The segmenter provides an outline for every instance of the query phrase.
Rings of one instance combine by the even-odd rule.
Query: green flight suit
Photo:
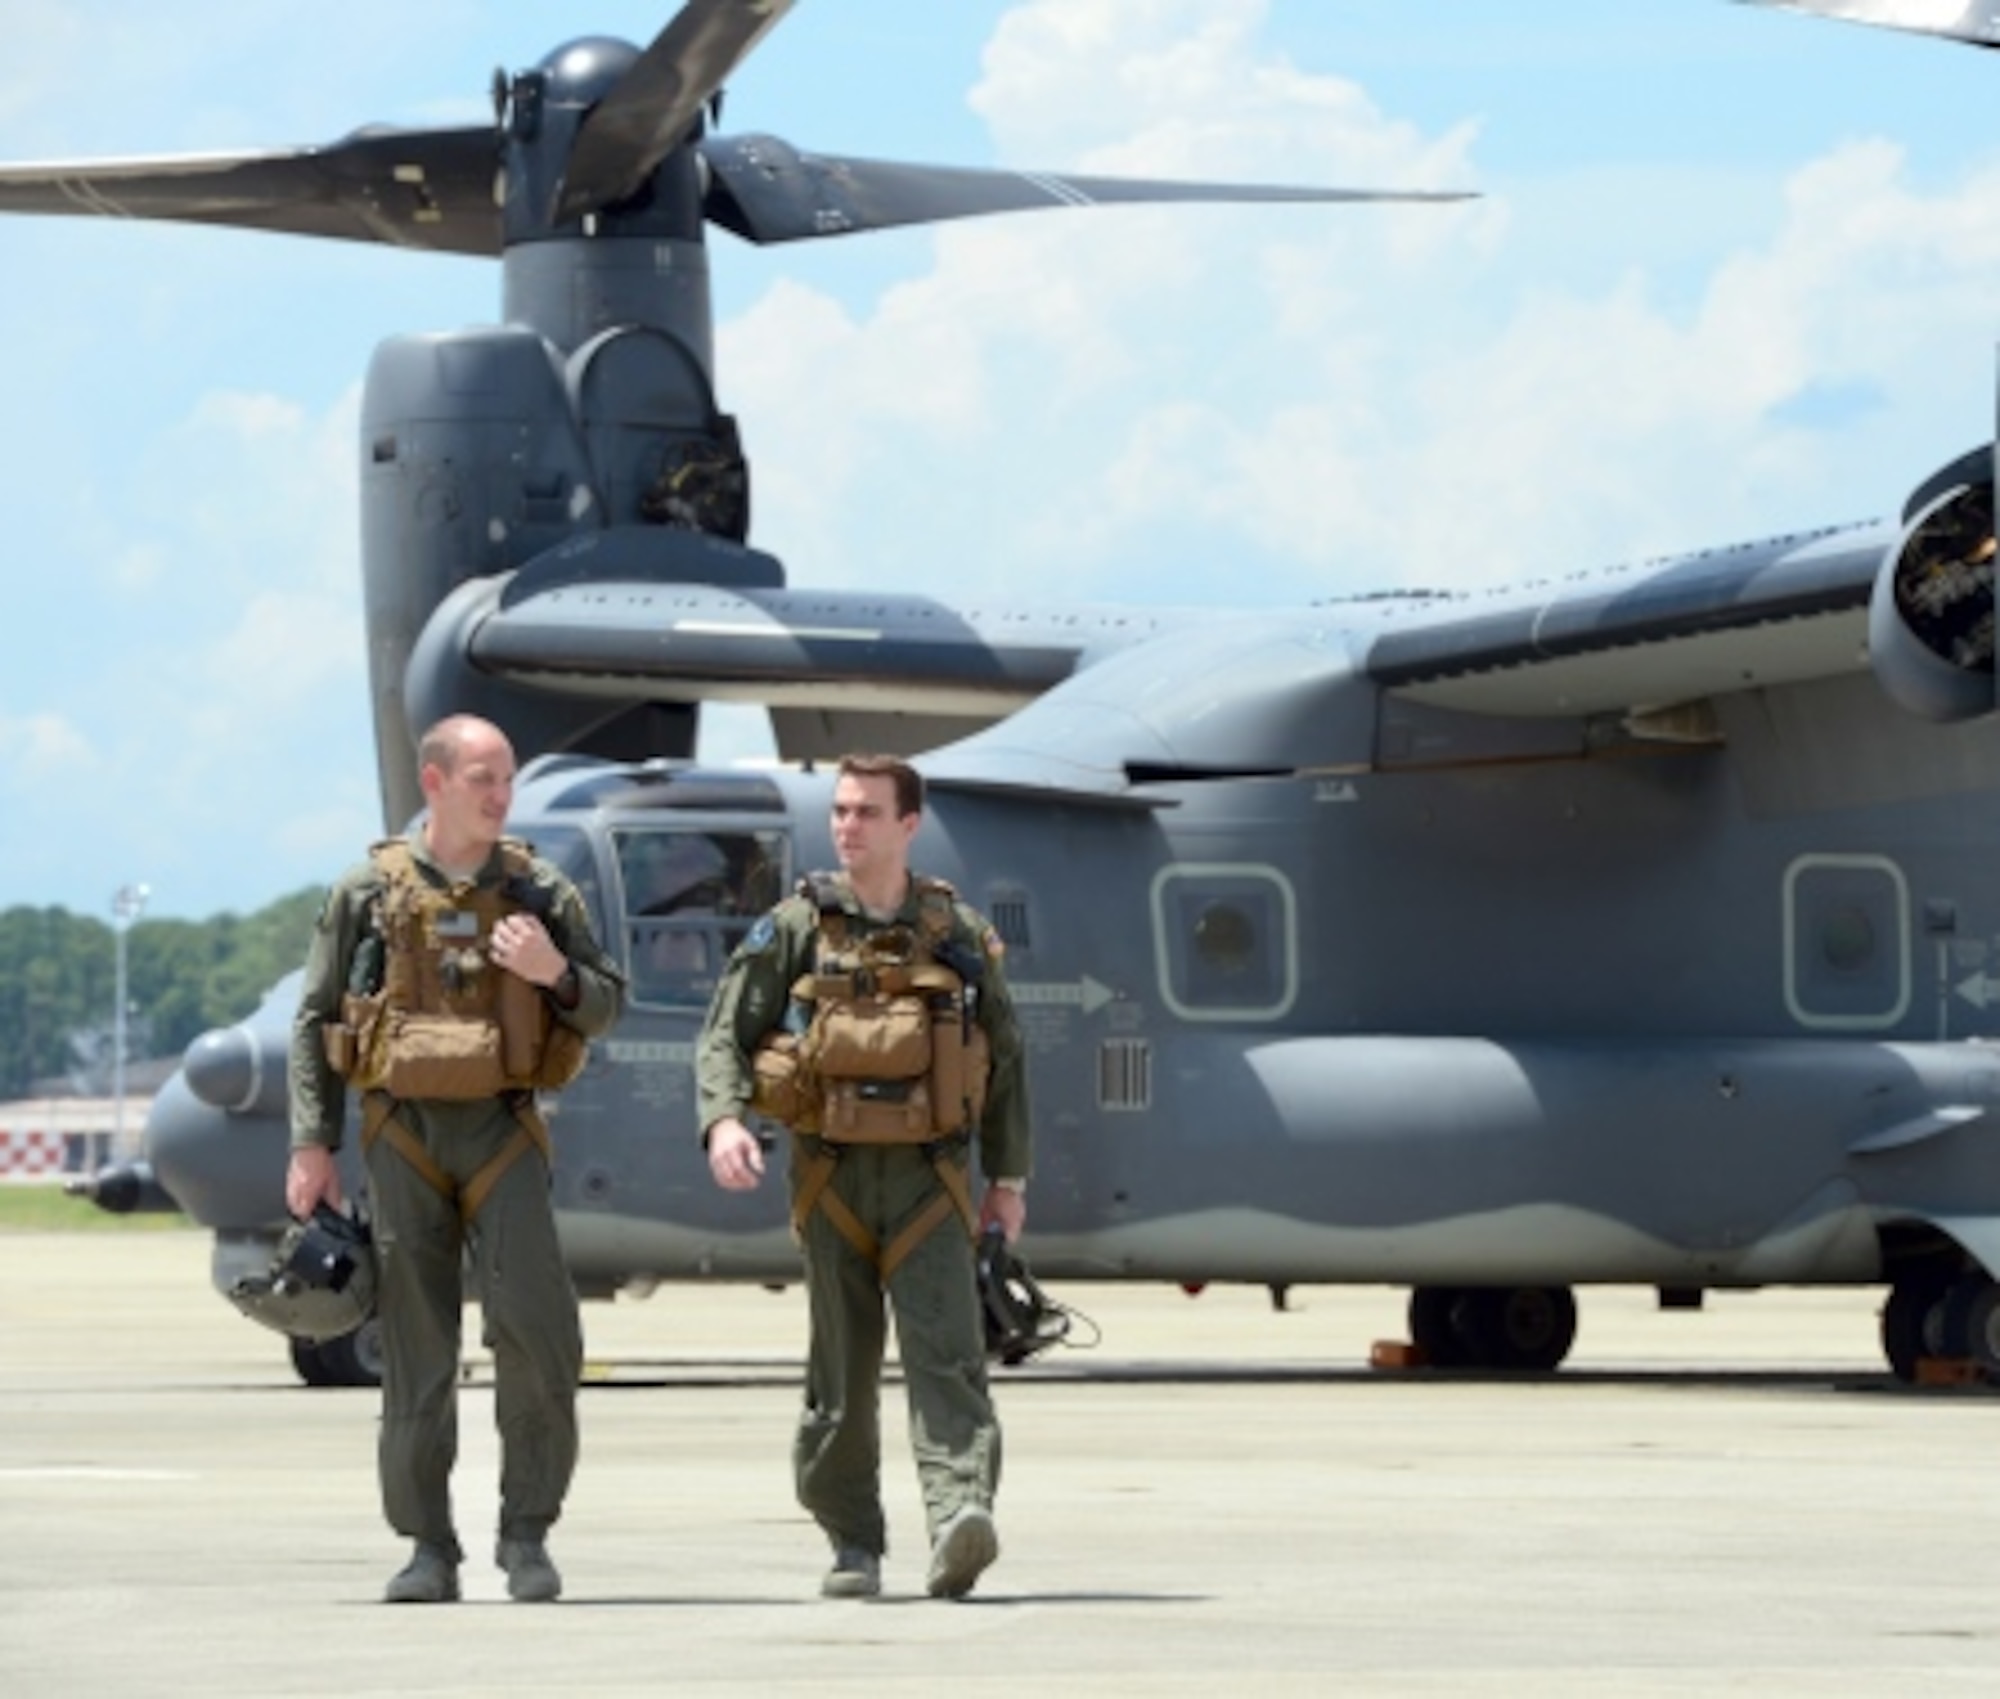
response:
[[[539,1541],[559,1515],[577,1456],[576,1393],[581,1373],[582,1341],[577,1299],[557,1241],[546,1163],[532,1151],[507,1166],[470,1219],[384,1137],[375,1141],[366,1158],[379,1271],[377,1303],[384,1353],[384,1402],[378,1461],[385,1518],[397,1532],[462,1558],[448,1491],[457,1445],[456,1389],[461,1355],[464,1257],[468,1252],[495,1368],[496,1421],[502,1445],[499,1537]],[[321,1029],[341,1018],[341,999],[384,881],[372,860],[352,869],[335,884],[321,913],[309,952],[290,1055],[292,1144],[339,1148],[347,1087],[327,1061]],[[462,1188],[517,1135],[521,1096],[472,1101],[408,1101],[395,1105],[395,1116],[448,1180]],[[551,997],[555,1017],[588,1038],[609,1029],[623,1005],[623,979],[598,946],[576,888],[558,870],[537,858],[531,878],[547,892],[547,929],[576,972],[577,1003],[568,1010]],[[421,875],[442,888],[452,885],[413,831],[409,844]],[[506,877],[497,849],[471,884],[489,887]],[[388,1108],[386,1094],[368,1093],[363,1115]]]
[[[793,1449],[796,1496],[836,1546],[856,1546],[879,1556],[888,1548],[880,1490],[879,1388],[886,1342],[885,1287],[876,1266],[847,1240],[822,1208],[813,1208],[802,1229],[811,1330],[803,1405]],[[973,1246],[954,1214],[922,1239],[886,1282],[906,1385],[911,1440],[930,1532],[968,1503],[990,1509],[1001,1469],[1001,1431],[988,1388]],[[786,1020],[793,983],[814,967],[821,921],[814,899],[801,893],[781,903],[743,939],[719,981],[697,1049],[699,1126],[746,1114],[752,1093],[751,1056],[759,1040]],[[975,1014],[991,1045],[991,1083],[977,1135],[981,1171],[988,1178],[1028,1178],[1031,1136],[1024,1058],[995,932],[972,907],[955,902],[951,939],[984,957]],[[943,1186],[926,1148],[916,1145],[842,1146],[829,1188],[883,1247],[936,1200]],[[917,887],[894,917],[870,918],[842,879],[835,884],[850,945],[889,926],[920,927]],[[790,1182],[796,1200],[803,1168],[828,1147],[817,1137],[796,1135]],[[959,1138],[949,1159],[966,1164],[968,1139]]]

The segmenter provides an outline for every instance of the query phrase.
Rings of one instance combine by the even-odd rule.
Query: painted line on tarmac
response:
[[[192,1471],[143,1468],[84,1466],[46,1466],[42,1467],[0,1467],[0,1483],[63,1481],[99,1481],[116,1483],[193,1481],[199,1477]]]

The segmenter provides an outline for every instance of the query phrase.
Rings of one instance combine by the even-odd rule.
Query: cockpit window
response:
[[[613,834],[624,910],[624,932],[633,999],[642,1004],[681,1006],[706,1004],[723,963],[757,917],[776,904],[784,889],[788,848],[784,834],[776,832],[665,828],[620,830]]]
[[[607,912],[596,860],[589,841],[581,831],[567,828],[536,825],[532,840],[535,851],[571,880],[577,888],[586,908],[594,934],[601,940],[611,936],[606,924]]]

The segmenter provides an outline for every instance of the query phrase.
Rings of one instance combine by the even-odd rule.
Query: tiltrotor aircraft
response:
[[[1977,449],[1914,488],[1896,520],[1744,545],[1508,594],[1377,597],[1239,616],[787,590],[779,562],[748,546],[744,453],[711,388],[702,220],[766,241],[1058,202],[1227,195],[1237,191],[893,166],[702,133],[710,96],[784,5],[691,0],[647,50],[581,42],[499,88],[497,130],[360,134],[330,149],[177,168],[160,162],[0,172],[0,210],[109,210],[502,253],[505,325],[384,344],[367,384],[362,452],[367,599],[386,823],[415,807],[409,730],[453,708],[496,718],[528,756],[514,824],[575,877],[632,973],[632,1011],[556,1109],[556,1205],[579,1287],[599,1296],[669,1278],[787,1280],[797,1271],[778,1196],[713,1188],[693,1127],[692,1043],[723,956],[801,871],[831,864],[826,757],[853,746],[913,752],[931,787],[917,858],[994,917],[1026,1028],[1040,1136],[1028,1252],[1044,1279],[1406,1283],[1413,1338],[1434,1365],[1551,1369],[1570,1348],[1578,1285],[1637,1282],[1690,1305],[1708,1288],[1883,1284],[1885,1353],[1905,1378],[1925,1356],[2000,1358],[2000,928],[2000,749],[1994,740],[1993,449]],[[288,982],[246,1023],[199,1039],[148,1122],[150,1168],[173,1201],[216,1231],[218,1287],[265,1259],[282,1217]],[[701,702],[764,703],[786,765],[767,772],[705,770],[688,758]],[[367,1379],[367,1332],[294,1354],[308,1380]],[[1921,28],[1990,41],[1992,0]],[[1903,25],[1906,5],[1798,6]],[[104,1194],[142,1190],[143,1172],[106,1177]]]

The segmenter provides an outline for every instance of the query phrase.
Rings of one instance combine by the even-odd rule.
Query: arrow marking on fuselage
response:
[[[1958,994],[1977,1007],[1983,1009],[1996,1002],[2000,1002],[2000,978],[1975,973],[1961,982],[1956,988]]]
[[[603,1051],[608,1060],[619,1064],[661,1063],[691,1065],[695,1062],[695,1044],[684,1041],[610,1040],[604,1043]]]
[[[1114,999],[1116,992],[1086,974],[1076,982],[1031,982],[1010,984],[1009,990],[1015,1004],[1025,1006],[1050,1006],[1069,1005],[1080,1006],[1085,1014],[1094,1013]]]

